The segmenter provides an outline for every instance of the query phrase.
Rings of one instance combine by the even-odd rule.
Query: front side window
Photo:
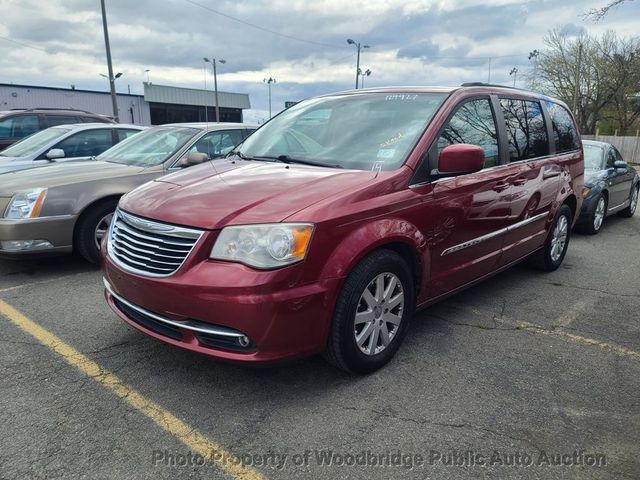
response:
[[[466,102],[459,107],[438,138],[437,149],[438,157],[443,148],[449,145],[462,143],[475,145],[483,148],[485,155],[484,168],[493,167],[498,163],[498,142],[496,125],[489,99],[479,99]]]
[[[259,160],[281,160],[363,170],[391,170],[399,168],[404,162],[447,95],[443,93],[363,93],[316,98],[304,101],[284,111],[247,138],[237,151],[242,156]]]
[[[44,118],[45,122],[48,127],[60,125],[65,125],[79,123],[78,117],[70,115],[45,115]]]
[[[19,141],[1,152],[0,156],[13,157],[21,157],[36,154],[43,148],[52,142],[68,133],[70,129],[56,127],[43,130]]]
[[[503,98],[500,102],[503,112],[509,144],[509,158],[510,162],[526,160],[544,156],[549,154],[549,145],[545,123],[540,104],[537,102]]]
[[[108,149],[113,145],[112,134],[112,129],[97,129],[83,131],[72,135],[58,143],[53,148],[63,149],[66,158],[96,156]]]
[[[237,145],[243,140],[243,135],[242,130],[225,130],[210,132],[199,139],[189,151],[203,153],[207,154],[209,158],[217,158],[225,155],[231,151]]]
[[[98,156],[99,160],[138,166],[147,167],[158,165],[164,162],[175,154],[191,140],[200,130],[195,128],[187,127],[161,127],[149,128],[119,143]]]
[[[40,130],[38,116],[36,115],[21,115],[17,116],[13,116],[4,120],[0,120],[0,138],[22,138],[32,134]]]
[[[577,128],[569,112],[563,106],[547,100],[546,107],[551,117],[556,153],[562,153],[572,151],[580,148],[579,137]]]

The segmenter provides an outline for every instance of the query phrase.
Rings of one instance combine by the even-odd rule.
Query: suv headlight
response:
[[[34,218],[39,216],[47,192],[47,188],[39,188],[28,191],[24,191],[15,193],[12,198],[4,213],[4,217],[8,219],[21,219]]]
[[[280,267],[295,263],[305,258],[314,228],[313,224],[303,223],[278,223],[274,224],[265,224],[225,227],[220,233],[210,254],[210,258],[220,260],[239,262],[260,269],[267,269]]]

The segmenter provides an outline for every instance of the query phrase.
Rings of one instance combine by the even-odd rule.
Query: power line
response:
[[[186,2],[203,9],[215,14],[253,28],[278,36],[289,39],[309,44],[331,48],[342,49],[346,47],[318,42],[297,37],[281,33],[241,19],[221,12],[192,0],[185,0]]]
[[[46,52],[46,49],[32,45],[18,41],[2,36],[0,36],[0,39],[28,48],[41,51]]]

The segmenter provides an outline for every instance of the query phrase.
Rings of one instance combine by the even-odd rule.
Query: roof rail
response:
[[[10,111],[32,111],[36,110],[55,111],[69,111],[85,113],[93,115],[101,116],[100,115],[86,110],[72,108],[54,107],[33,107],[29,108],[14,108]]]
[[[510,89],[521,90],[527,90],[521,88],[508,86],[506,85],[495,84],[483,82],[465,82],[467,83],[463,83],[459,86],[464,87],[493,87]]]

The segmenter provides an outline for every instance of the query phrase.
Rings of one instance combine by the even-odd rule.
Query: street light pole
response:
[[[119,122],[117,99],[115,87],[115,79],[113,73],[111,54],[108,30],[105,4],[105,0],[101,0],[101,8],[103,27],[107,60],[108,72],[108,77],[110,85],[110,93],[112,102],[113,114],[115,121]]]
[[[359,72],[362,77],[360,84],[361,88],[364,88],[364,83],[365,77],[370,76],[372,72],[370,71],[372,70],[368,69],[363,72],[361,71]]]
[[[351,45],[355,45],[357,49],[357,58],[356,73],[356,77],[355,88],[358,89],[360,70],[360,58],[361,48],[366,49],[370,48],[370,46],[368,45],[363,45],[359,42],[354,41],[353,39],[349,38],[348,40],[347,38],[347,43]]]
[[[217,77],[216,61],[222,64],[226,64],[226,60],[222,59],[217,60],[213,57],[210,61],[208,58],[204,57],[204,61],[212,64],[213,74],[214,78],[215,112],[216,123],[220,123],[219,104],[218,94]]]
[[[512,74],[514,77],[513,86],[515,89],[517,76],[518,71],[517,67],[514,67],[514,69],[513,67],[509,73],[510,77]]]
[[[271,87],[272,83],[276,83],[276,79],[272,77],[267,78],[269,79],[263,79],[264,83],[268,84],[268,88],[269,96],[268,94],[269,104],[269,116],[270,120],[272,118],[272,114]]]

